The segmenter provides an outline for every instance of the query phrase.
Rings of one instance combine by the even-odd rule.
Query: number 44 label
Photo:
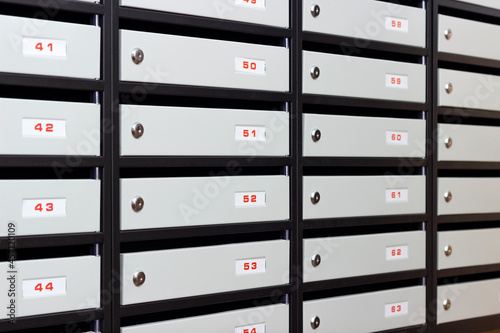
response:
[[[266,333],[266,325],[263,323],[259,324],[257,324],[240,327],[236,327],[235,329],[235,333]]]
[[[26,298],[42,297],[66,294],[66,277],[61,277],[57,278],[40,279],[28,280],[22,280],[22,289],[23,297]]]

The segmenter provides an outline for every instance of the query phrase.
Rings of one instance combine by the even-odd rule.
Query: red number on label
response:
[[[249,333],[249,329],[245,329],[244,328],[243,333]]]
[[[244,263],[244,270],[249,270],[250,268],[250,263]]]
[[[46,132],[53,132],[53,124],[46,124]]]
[[[252,195],[251,197],[251,201],[252,203],[256,203],[257,201],[257,196],[256,195]]]
[[[244,61],[243,63],[243,67],[244,69],[248,69],[249,68],[249,64],[248,61]]]
[[[250,199],[249,195],[244,195],[243,197],[243,201],[244,203],[248,203],[250,200]]]
[[[35,125],[35,130],[37,130],[41,132],[43,129],[42,130],[42,125],[43,124],[39,123]]]
[[[252,70],[256,70],[256,63],[252,62],[251,64],[251,68]]]
[[[35,206],[35,210],[40,211],[38,212],[42,212],[43,211],[42,204],[40,203]]]
[[[47,203],[46,206],[46,211],[51,212],[49,211],[53,211],[53,203]]]
[[[397,23],[397,27],[400,28],[402,27],[402,25],[401,21],[398,21]]]
[[[401,256],[402,252],[401,253],[401,249],[398,249],[397,251],[397,255],[400,256]]]
[[[34,289],[38,291],[42,292],[43,288],[42,289],[42,284],[40,283],[36,285]]]
[[[396,310],[396,307],[394,306],[391,307],[391,311],[393,314]]]
[[[45,287],[46,290],[51,290],[52,291],[54,289],[52,283],[48,283]]]
[[[257,269],[257,263],[256,262],[252,262],[251,265],[251,269],[253,270]]]
[[[397,78],[397,79],[393,77],[392,79],[391,77],[391,84],[395,85],[398,84],[396,85],[401,85],[401,78]]]
[[[256,131],[255,130],[251,130],[253,131],[251,132],[254,138],[255,136],[256,138]]]
[[[397,84],[400,85],[401,85],[401,80],[399,77],[397,80]]]
[[[256,329],[254,327],[251,332],[252,333],[256,333]]]
[[[394,198],[396,197],[396,193],[395,192],[391,192],[391,198],[395,199]]]
[[[54,51],[53,50],[53,45],[54,44],[50,43],[46,46],[50,48],[50,52]]]
[[[398,305],[397,308],[397,312],[400,312],[401,310],[401,305]]]
[[[249,137],[249,130],[243,130],[243,136],[245,137]]]
[[[402,254],[402,250],[400,249],[394,249],[394,251],[393,249],[391,253],[392,255],[393,256],[401,256]]]
[[[395,84],[396,82],[395,78],[391,78],[391,84]]]
[[[396,256],[396,250],[392,250],[392,254],[391,252],[392,256]]]
[[[35,47],[35,49],[42,51],[43,50],[42,43],[37,43]]]
[[[396,27],[396,21],[392,20],[392,27]]]
[[[402,138],[400,134],[397,135],[397,140],[400,141],[401,141]]]

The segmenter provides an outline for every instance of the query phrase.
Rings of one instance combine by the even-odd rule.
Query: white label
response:
[[[238,141],[266,141],[266,128],[264,127],[248,126],[235,126],[235,140]]]
[[[386,250],[386,260],[390,260],[407,259],[409,250],[407,244],[403,246],[387,247]]]
[[[387,74],[385,76],[385,83],[386,87],[392,88],[407,89],[408,89],[408,76],[401,75]]]
[[[266,205],[266,192],[236,192],[235,195],[235,207],[265,207]]]
[[[22,284],[22,288],[23,298],[43,297],[59,295],[66,294],[66,277],[60,277],[58,278],[39,279],[29,280],[23,280]]]
[[[242,6],[250,8],[259,9],[266,9],[266,0],[235,0],[235,5],[238,6]]]
[[[52,57],[67,57],[67,42],[64,40],[57,40],[34,38],[23,38],[23,55],[47,56]]]
[[[385,307],[385,317],[389,317],[408,314],[408,301],[404,302],[402,302],[390,304],[386,304]]]
[[[409,30],[409,21],[406,19],[394,18],[390,17],[386,17],[385,22],[385,26],[386,30],[397,31],[407,33]]]
[[[25,218],[50,217],[66,216],[66,199],[31,199],[27,200],[23,200],[22,207],[22,217]]]
[[[246,326],[240,327],[236,327],[235,329],[235,333],[266,333],[266,327],[265,323],[260,323],[262,324],[257,324]]]
[[[66,120],[36,119],[22,119],[22,136],[27,137],[33,136],[56,137],[66,137]]]
[[[395,202],[407,202],[408,200],[409,193],[408,189],[390,189],[386,190],[386,203]]]
[[[262,60],[258,60],[245,58],[235,57],[235,71],[238,72],[249,74],[264,75],[266,75],[266,62]]]
[[[386,131],[386,142],[387,144],[400,145],[408,145],[408,132],[390,131]]]
[[[252,259],[236,260],[235,272],[237,275],[246,274],[261,273],[265,273],[266,271],[266,258],[256,258]]]

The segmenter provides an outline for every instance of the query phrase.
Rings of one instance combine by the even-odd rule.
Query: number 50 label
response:
[[[238,72],[247,74],[266,75],[266,62],[262,60],[251,59],[245,58],[236,57],[235,60],[235,71]]]

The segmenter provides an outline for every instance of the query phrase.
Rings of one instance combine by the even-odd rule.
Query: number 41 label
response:
[[[67,57],[67,42],[63,40],[54,40],[30,38],[23,38],[23,54],[26,55],[40,56],[59,57]]]

